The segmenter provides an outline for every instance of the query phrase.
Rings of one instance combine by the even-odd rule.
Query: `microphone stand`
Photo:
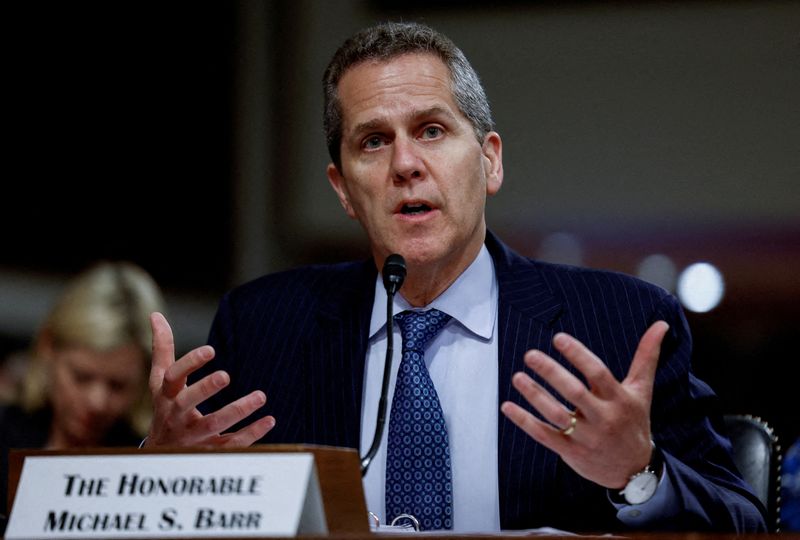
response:
[[[405,262],[401,255],[393,254],[386,258],[383,269],[383,279],[387,294],[387,345],[381,392],[378,404],[376,428],[372,443],[367,453],[361,460],[361,473],[364,478],[381,442],[386,416],[387,398],[390,379],[393,350],[393,298],[402,285],[406,272]]]

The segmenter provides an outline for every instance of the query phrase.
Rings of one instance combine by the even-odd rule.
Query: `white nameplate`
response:
[[[100,537],[104,538],[294,536],[298,534],[327,534],[313,455],[309,453],[202,453],[198,454],[168,454],[65,456],[28,456],[24,462],[5,537],[9,539]]]

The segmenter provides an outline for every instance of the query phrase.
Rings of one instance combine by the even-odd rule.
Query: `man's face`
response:
[[[84,348],[65,348],[53,350],[50,360],[52,364],[51,397],[53,404],[53,431],[58,440],[71,446],[85,446],[99,444],[110,427],[130,410],[140,396],[144,376],[144,361],[141,350],[132,344],[106,352],[99,352]]]
[[[452,94],[448,69],[438,57],[426,54],[409,54],[381,62],[367,61],[352,67],[341,79],[338,87],[342,113],[341,172],[332,163],[328,167],[328,177],[348,215],[360,222],[367,232],[378,268],[390,253],[404,255],[411,273],[415,267],[460,272],[473,260],[485,238],[484,211],[486,196],[497,192],[502,182],[501,142],[498,133],[491,132],[479,143],[469,121],[459,110]]]

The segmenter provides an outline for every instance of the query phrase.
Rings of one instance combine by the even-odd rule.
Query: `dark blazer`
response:
[[[729,442],[715,431],[709,416],[715,394],[690,372],[691,336],[677,301],[664,290],[623,274],[541,263],[518,256],[488,232],[486,243],[493,260],[499,285],[499,400],[523,401],[510,384],[512,373],[523,369],[523,353],[534,347],[562,361],[551,345],[552,336],[560,330],[572,334],[603,359],[618,379],[624,379],[641,336],[651,323],[662,318],[670,324],[657,371],[651,417],[654,440],[663,455],[667,471],[680,495],[680,512],[648,525],[651,529],[728,530],[765,530],[762,506],[740,480],[729,455]],[[267,405],[257,415],[274,414],[277,424],[262,443],[286,442],[359,447],[363,373],[377,270],[372,261],[302,268],[266,276],[232,290],[222,300],[208,340],[216,348],[217,358],[198,377],[218,368],[229,371],[232,386],[202,406],[205,413],[255,389],[267,392]],[[607,490],[578,476],[554,454],[510,423],[498,410],[499,472],[501,526],[505,529],[550,526],[567,530],[605,532],[625,529],[608,497]]]

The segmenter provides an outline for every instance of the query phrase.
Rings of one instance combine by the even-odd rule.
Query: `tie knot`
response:
[[[436,309],[432,309],[424,312],[414,311],[404,311],[394,316],[401,329],[404,350],[423,351],[428,341],[432,338],[449,322],[452,317]]]

